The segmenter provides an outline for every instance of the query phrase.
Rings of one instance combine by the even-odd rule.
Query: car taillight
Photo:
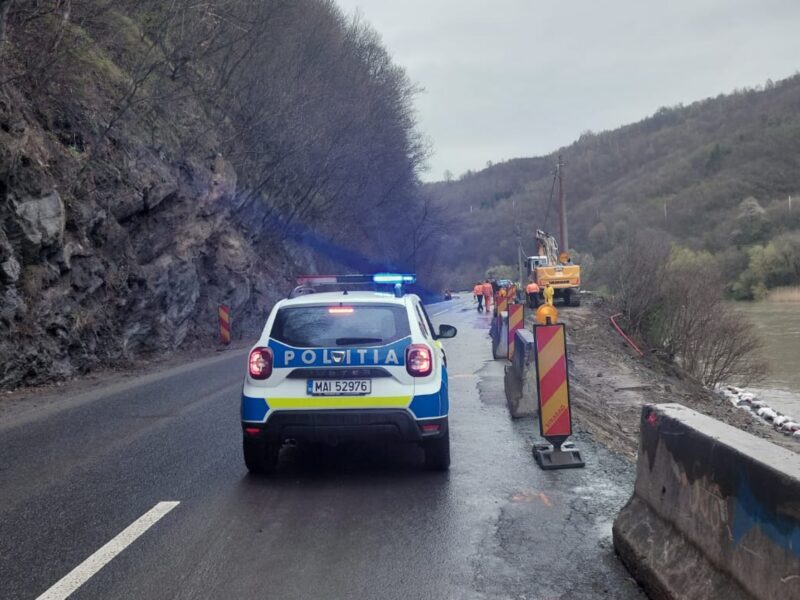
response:
[[[263,380],[269,378],[272,372],[273,366],[273,354],[271,349],[266,347],[258,347],[251,350],[249,357],[249,374],[252,379]]]
[[[431,349],[427,346],[423,344],[412,344],[406,350],[406,368],[408,373],[415,377],[424,377],[430,375],[432,371],[433,365]]]

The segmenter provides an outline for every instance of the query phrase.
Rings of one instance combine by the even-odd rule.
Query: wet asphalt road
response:
[[[0,599],[36,598],[160,501],[181,502],[81,586],[70,598],[403,598],[631,599],[644,597],[613,554],[610,522],[631,493],[633,467],[580,434],[574,437],[588,464],[584,470],[540,472],[529,452],[537,428],[534,420],[511,421],[503,404],[502,361],[491,361],[487,316],[477,314],[468,298],[429,307],[435,322],[457,325],[459,336],[446,342],[450,368],[452,466],[449,473],[426,473],[420,448],[379,445],[284,449],[278,474],[268,480],[248,476],[241,457],[238,400],[246,356],[240,352],[210,359],[74,397],[0,424]]]

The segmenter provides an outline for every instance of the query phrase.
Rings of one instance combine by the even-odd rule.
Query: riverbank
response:
[[[575,422],[590,432],[599,441],[634,461],[638,448],[641,408],[643,404],[676,402],[796,452],[800,452],[800,441],[777,431],[749,411],[735,406],[722,396],[711,392],[689,378],[677,367],[652,356],[637,357],[613,329],[608,318],[612,313],[611,307],[599,299],[584,302],[583,306],[561,309],[558,316],[567,327],[571,395]]]
[[[746,388],[744,392],[750,392],[770,407],[779,412],[800,419],[800,372],[797,361],[800,354],[800,303],[785,301],[767,302],[737,302],[732,305],[737,312],[754,325],[764,345],[760,355],[766,360],[769,369],[764,379]],[[790,296],[785,294],[781,297],[785,299]]]
[[[800,305],[800,287],[784,287],[771,290],[768,294],[766,300],[767,302],[782,303],[794,303]]]

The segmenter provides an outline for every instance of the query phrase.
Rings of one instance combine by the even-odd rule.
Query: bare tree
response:
[[[734,380],[745,382],[756,380],[765,373],[766,365],[758,356],[762,344],[753,326],[736,315],[723,301],[724,288],[716,264],[670,263],[669,245],[650,234],[626,241],[621,253],[615,300],[628,319],[630,327],[654,348],[662,352],[670,359],[676,360],[687,372],[705,385],[711,387],[722,382]]]

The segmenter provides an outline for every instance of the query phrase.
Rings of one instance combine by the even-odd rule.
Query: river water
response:
[[[748,388],[775,410],[800,421],[800,303],[772,303],[768,302],[750,303],[740,302],[735,304],[735,309],[740,312],[755,325],[764,342],[763,355],[770,367],[770,372],[765,380],[757,385]]]

